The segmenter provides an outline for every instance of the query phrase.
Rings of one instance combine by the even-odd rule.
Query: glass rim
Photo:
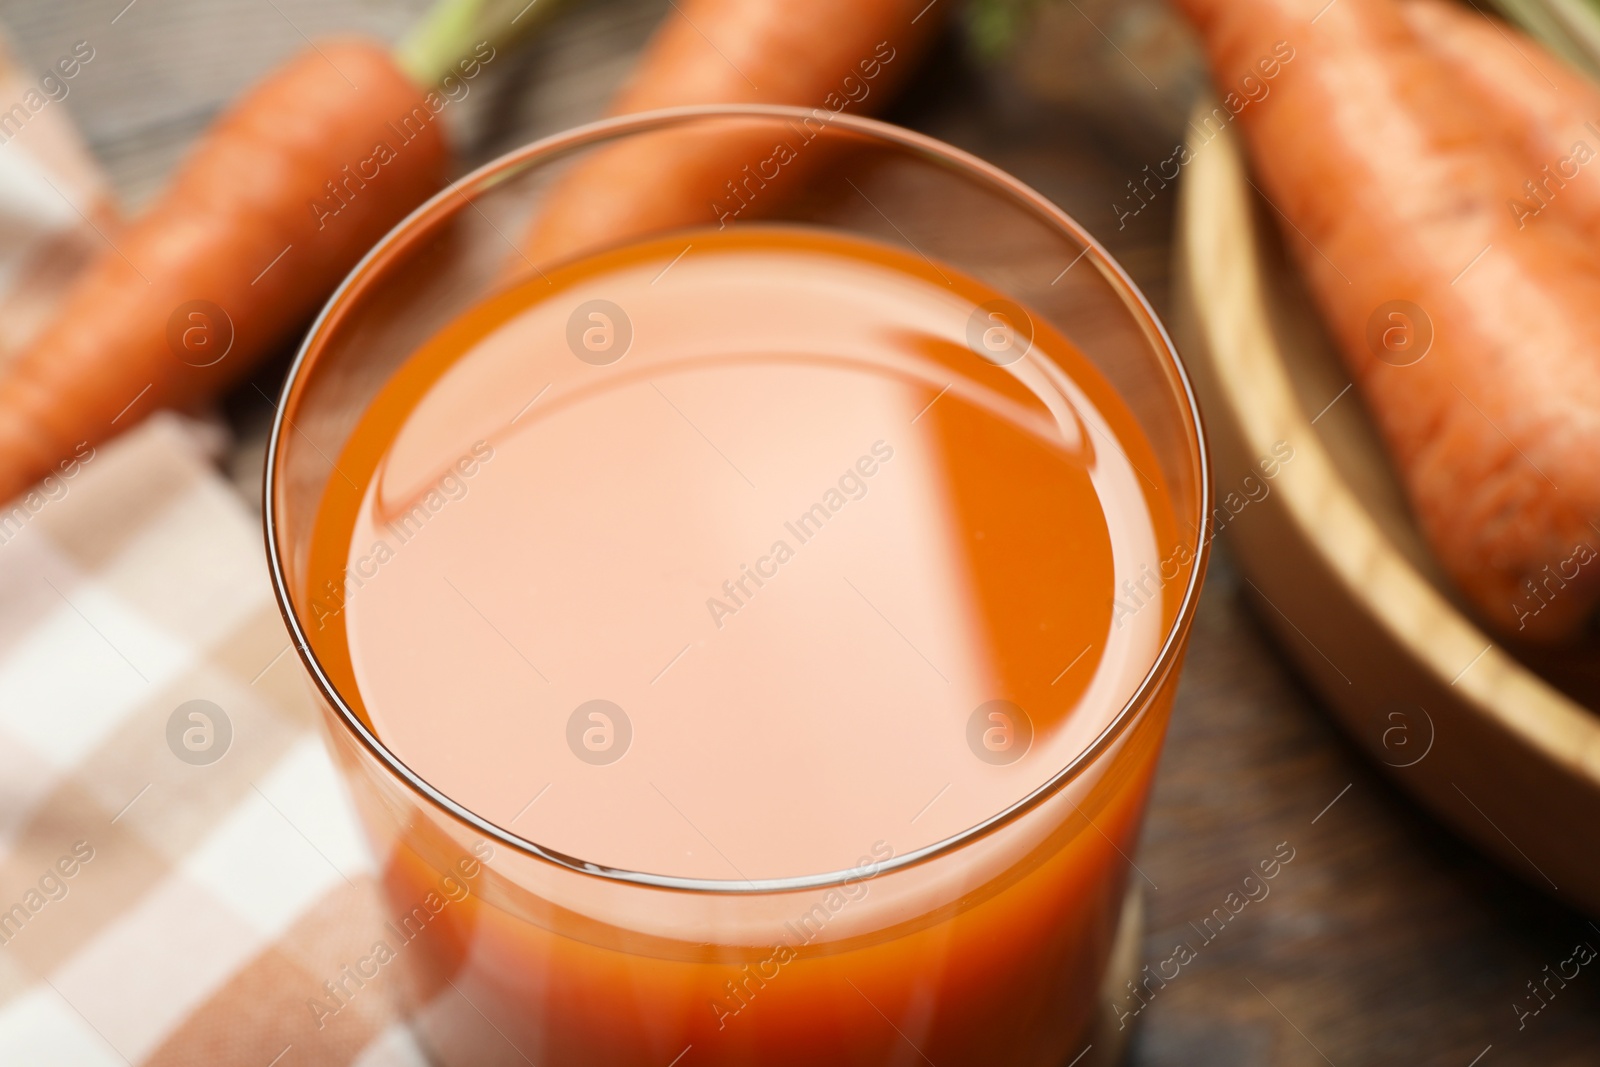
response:
[[[639,872],[597,864],[542,845],[503,828],[453,799],[400,760],[348,705],[322,667],[298,618],[281,558],[276,496],[279,448],[289,424],[288,409],[326,329],[372,265],[400,245],[420,223],[474,192],[493,186],[503,174],[579,148],[697,120],[742,118],[801,121],[827,111],[828,125],[929,156],[991,186],[1074,238],[1137,322],[1156,357],[1175,380],[1193,444],[1200,520],[1193,564],[1178,610],[1150,667],[1124,705],[1094,739],[1048,779],[1022,797],[964,830],[878,864],[873,878],[931,861],[1016,821],[1070,784],[1124,733],[1178,659],[1181,640],[1192,622],[1210,551],[1210,539],[1205,536],[1213,486],[1202,417],[1191,379],[1166,329],[1140,289],[1098,240],[1048,198],[993,164],[943,141],[890,123],[818,109],[762,104],[728,104],[677,107],[604,118],[537,140],[494,159],[455,180],[412,211],[370,248],[339,284],[308,329],[288,369],[271,424],[263,485],[263,532],[274,597],[300,659],[321,696],[367,752],[429,806],[518,853],[582,875],[651,888],[720,895],[772,894],[837,886],[861,876],[857,868],[781,878],[709,879]]]

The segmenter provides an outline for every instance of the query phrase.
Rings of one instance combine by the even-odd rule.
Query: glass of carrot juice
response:
[[[730,106],[610,119],[527,147],[473,173],[419,209],[366,256],[322,313],[291,368],[267,457],[266,538],[277,596],[379,861],[388,912],[373,959],[398,961],[430,1052],[441,1064],[1065,1065],[1091,1045],[1142,818],[1206,561],[1207,467],[1194,397],[1168,336],[1126,275],[1079,225],[1023,184],[964,152],[903,129],[824,111]],[[340,988],[313,993],[337,1012]]]

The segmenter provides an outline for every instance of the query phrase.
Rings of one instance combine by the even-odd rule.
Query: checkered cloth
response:
[[[236,490],[215,473],[191,424],[163,415],[97,452],[69,476],[0,512],[0,1066],[9,1067],[118,1067],[122,1065],[420,1065],[426,1062],[401,1015],[396,978],[381,975],[320,1029],[308,1002],[378,938],[384,918],[374,879],[376,867],[320,737],[315,708],[270,594],[258,521]]]

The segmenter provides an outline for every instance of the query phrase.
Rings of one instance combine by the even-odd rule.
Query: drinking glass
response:
[[[267,458],[264,529],[275,592],[326,725],[330,746],[380,858],[391,952],[408,969],[411,1004],[430,1053],[442,1064],[630,1065],[808,1064],[1066,1065],[1091,1042],[1090,1027],[1127,1023],[1101,994],[1130,883],[1131,862],[1205,568],[1209,478],[1194,394],[1166,332],[1126,274],[1082,227],[1037,193],[985,162],[915,132],[833,112],[757,106],[682,109],[609,119],[530,145],[481,168],[430,200],[384,238],[346,279],[309,332],[285,383]],[[313,624],[320,590],[311,588],[307,562],[317,510],[337,457],[368,401],[421,341],[506,284],[507,272],[551,266],[517,253],[515,240],[563,177],[600,153],[690,145],[696,138],[760,145],[793,138],[798,128],[810,134],[807,168],[793,195],[744,202],[731,181],[695,200],[696,215],[643,211],[608,238],[647,239],[686,225],[744,225],[749,220],[828,229],[899,247],[983,281],[1068,338],[1119,392],[1152,446],[1160,468],[1147,474],[1171,503],[1180,538],[1152,562],[1166,633],[1141,682],[1102,732],[1031,793],[949,838],[861,870],[749,881],[695,879],[608,868],[526,839],[458,803],[408,768],[350,708],[325,671]],[[821,913],[828,920],[800,947],[778,951],[784,930]]]

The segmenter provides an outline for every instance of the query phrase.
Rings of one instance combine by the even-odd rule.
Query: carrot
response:
[[[612,103],[612,115],[696,104],[773,103],[820,109],[812,136],[836,113],[878,109],[909,73],[949,4],[924,0],[818,0],[799,6],[763,0],[680,0],[654,35],[631,78]],[[769,207],[798,185],[810,157],[798,131],[786,146],[800,164],[770,162],[776,148],[770,127],[761,132],[730,127],[694,134],[662,133],[599,150],[576,167],[551,193],[536,214],[521,250],[535,263],[547,263],[628,238],[692,224],[726,222]]]
[[[323,42],[295,57],[236,102],[207,133],[160,198],[136,221],[116,234],[65,294],[52,320],[0,375],[0,500],[9,499],[71,457],[77,448],[102,441],[158,407],[182,407],[214,395],[286,339],[373,243],[416,204],[443,185],[449,160],[446,142],[419,89],[380,45],[350,38]]]
[[[1290,0],[1179,0],[1201,31],[1217,82],[1231,86],[1283,41],[1296,51],[1267,93],[1238,112],[1265,193],[1302,236],[1288,238],[1348,367],[1378,423],[1423,532],[1458,587],[1487,621],[1514,638],[1551,641],[1568,636],[1591,612],[1600,594],[1596,520],[1600,510],[1600,344],[1600,255],[1590,237],[1566,226],[1518,226],[1505,201],[1528,177],[1520,131],[1497,112],[1482,108],[1445,61],[1424,47],[1389,0],[1337,0],[1312,21],[1316,5]],[[1369,337],[1382,304],[1411,301],[1432,321],[1432,348],[1419,362],[1397,367]]]
[[[1516,29],[1486,15],[1445,0],[1407,0],[1401,7],[1407,22],[1428,47],[1441,55],[1486,109],[1493,109],[1522,132],[1527,176],[1520,187],[1509,192],[1505,208],[1524,227],[1562,218],[1600,239],[1600,174],[1588,165],[1600,158],[1600,89]]]

